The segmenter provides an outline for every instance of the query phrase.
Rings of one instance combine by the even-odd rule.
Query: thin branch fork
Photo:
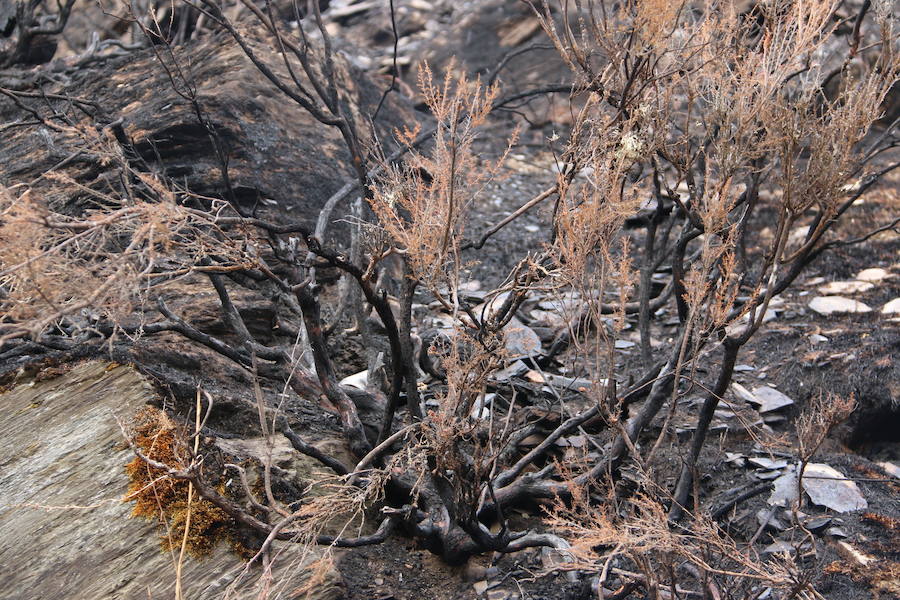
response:
[[[354,485],[360,476],[361,477],[365,469],[396,442],[407,435],[410,431],[419,425],[415,423],[405,427],[394,433],[376,446],[359,461],[353,470],[349,475],[347,482],[348,485]]]

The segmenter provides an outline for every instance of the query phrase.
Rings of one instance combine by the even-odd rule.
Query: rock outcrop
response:
[[[158,400],[151,385],[131,367],[107,362],[85,362],[53,378],[22,379],[0,397],[0,492],[0,595],[9,599],[137,599],[174,597],[175,577],[174,556],[161,550],[158,524],[131,517],[132,504],[122,501],[129,484],[124,467],[134,456],[125,441],[117,419],[129,420],[137,411]],[[244,573],[244,561],[221,544],[206,558],[185,557],[182,577],[184,597],[192,600],[227,597],[242,598],[252,594],[261,579],[258,567]],[[301,554],[300,549],[289,545],[278,548],[271,585],[288,591],[302,586],[308,575],[301,565],[310,558]],[[325,570],[311,597],[324,600],[343,597],[340,580],[335,569]]]
[[[279,220],[314,222],[323,202],[355,174],[338,129],[322,124],[278,89],[257,68],[228,34],[210,33],[197,40],[169,49],[156,47],[93,62],[88,68],[78,66],[79,57],[52,64],[44,75],[29,73],[31,80],[0,102],[0,123],[5,123],[0,154],[0,185],[26,185],[63,212],[77,212],[81,206],[98,201],[87,192],[93,190],[113,199],[126,193],[123,175],[110,155],[121,152],[134,170],[165,175],[174,185],[203,196],[236,200],[245,210]],[[371,131],[371,119],[384,88],[337,56],[334,75],[348,105],[344,108],[362,135]],[[376,126],[380,139],[390,143],[394,129],[411,123],[416,118],[409,102],[392,93],[378,114]],[[287,82],[292,81],[274,43],[244,31],[256,57]],[[303,81],[302,69],[294,65],[295,74]],[[0,74],[0,87],[10,86]]]

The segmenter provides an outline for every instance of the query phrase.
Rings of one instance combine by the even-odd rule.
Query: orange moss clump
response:
[[[124,467],[129,477],[130,484],[124,500],[136,502],[131,512],[133,516],[149,519],[158,518],[164,509],[181,499],[186,499],[187,491],[187,483],[173,479],[160,469],[152,467],[137,456]],[[149,458],[176,468],[183,466],[181,453],[177,450],[177,442],[175,434],[175,425],[163,411],[148,407],[138,413],[134,418],[132,442]]]
[[[186,547],[189,553],[197,558],[210,554],[216,543],[221,540],[228,541],[231,547],[241,547],[233,542],[234,522],[226,513],[208,501],[200,498],[194,493],[190,508],[190,529],[188,534]],[[161,542],[164,550],[176,551],[180,548],[184,534],[184,529],[188,514],[188,506],[185,492],[185,499],[178,502],[169,507],[170,518],[168,534],[161,536]]]
[[[164,470],[152,467],[139,457],[135,458],[124,467],[130,481],[129,488],[124,500],[134,502],[132,516],[158,521],[165,531],[161,537],[162,550],[167,551],[180,549],[186,522],[190,513],[190,529],[188,533],[186,547],[189,553],[196,557],[208,555],[219,540],[233,540],[236,532],[233,520],[223,511],[194,492],[188,503],[189,483],[169,476]],[[149,458],[177,469],[185,468],[187,464],[187,455],[184,444],[180,442],[176,425],[163,410],[149,407],[135,415],[133,426],[133,443]]]

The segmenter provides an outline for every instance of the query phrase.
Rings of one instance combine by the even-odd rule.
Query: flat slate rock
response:
[[[861,493],[856,483],[847,479],[843,474],[827,464],[815,463],[808,463],[802,478],[803,487],[812,502],[838,512],[848,512],[862,510],[868,507],[868,503]]]
[[[856,275],[856,280],[870,282],[878,282],[891,277],[891,273],[885,269],[878,267],[868,268],[861,271]]]
[[[791,398],[779,391],[769,386],[761,386],[753,389],[753,394],[760,406],[759,413],[765,413],[775,411],[795,403]]]
[[[794,402],[791,398],[779,391],[769,386],[760,386],[753,389],[752,392],[738,383],[732,382],[731,387],[736,396],[746,402],[756,405],[761,414],[775,411],[794,404]]]
[[[877,465],[882,468],[885,472],[894,477],[900,479],[900,467],[893,463],[889,462],[878,462]]]
[[[881,312],[884,314],[896,314],[900,313],[900,296],[888,302],[882,307]]]
[[[518,318],[513,317],[507,325],[503,328],[504,344],[509,358],[513,359],[539,356],[542,352],[541,340],[535,331],[523,323]]]
[[[869,291],[875,288],[873,283],[866,281],[833,281],[817,289],[820,293],[828,295],[851,294],[861,293]]]
[[[788,465],[788,461],[784,459],[772,459],[765,457],[752,457],[748,459],[749,463],[757,467],[768,470],[776,470],[786,468]]]
[[[791,469],[780,476],[774,481],[774,488],[768,499],[768,504],[775,506],[787,507],[791,507],[797,498],[797,475],[795,470]]]
[[[840,296],[820,296],[811,300],[808,307],[815,312],[822,315],[828,315],[836,313],[861,313],[870,312],[872,309],[864,303],[848,298]]]

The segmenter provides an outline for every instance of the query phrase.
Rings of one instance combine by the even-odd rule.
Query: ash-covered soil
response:
[[[821,574],[818,589],[829,599],[842,600],[896,597],[900,563],[900,478],[879,462],[900,465],[900,322],[879,309],[900,295],[900,235],[890,229],[862,243],[830,251],[813,263],[795,286],[780,295],[772,307],[772,317],[742,351],[735,381],[746,389],[774,388],[793,402],[765,414],[730,394],[700,459],[699,503],[706,508],[728,507],[717,517],[721,526],[741,540],[751,540],[762,557],[779,552],[779,543],[802,543],[788,527],[791,515],[768,504],[769,488],[728,508],[729,500],[784,475],[796,436],[794,421],[807,404],[825,392],[856,399],[857,407],[848,420],[830,435],[814,462],[830,465],[855,482],[868,507],[844,514],[807,503],[802,508],[804,522],[816,541],[816,552],[803,555],[801,565]],[[495,72],[505,94],[568,80],[568,72],[553,50],[543,47],[539,30],[524,3],[432,1],[397,2],[400,73],[403,83],[397,93],[410,103],[418,103],[413,65],[427,58],[437,70],[458,55],[457,68],[490,77]],[[451,567],[400,534],[380,545],[336,552],[342,597],[354,600],[470,599],[588,599],[593,592],[584,585],[570,582],[546,551],[531,549],[508,555],[483,554],[463,567]],[[558,169],[556,129],[570,122],[571,107],[563,95],[533,100],[494,116],[479,144],[485,160],[494,160],[504,151],[510,128],[519,124],[523,131],[497,178],[486,186],[473,205],[469,236],[473,239],[554,183]],[[242,395],[252,387],[247,373],[174,337],[142,341],[128,353],[111,352],[110,359],[136,363],[159,386],[158,392],[186,413],[195,393],[197,372],[215,383],[218,410],[208,425],[211,434],[227,439],[258,434],[258,417]],[[541,251],[551,232],[552,200],[538,206],[489,238],[482,249],[468,252],[464,278],[488,290],[504,281],[518,260]],[[345,13],[328,24],[355,66],[369,72],[385,87],[391,79],[393,37],[387,3],[343,3]],[[862,235],[900,213],[898,178],[894,176],[842,221],[835,235],[848,238]],[[822,314],[810,308],[811,299],[832,294],[822,291],[829,283],[855,281],[870,269],[883,269],[883,275],[847,295],[873,309],[863,313]],[[323,441],[340,438],[339,419],[308,401],[293,401],[283,406],[295,430]],[[685,434],[661,446],[660,481],[673,484],[688,446],[693,414],[687,405],[675,426]],[[364,350],[358,341],[337,331],[330,340],[344,377],[365,368]],[[179,310],[194,311],[210,332],[218,332],[214,304],[186,293]],[[654,320],[651,337],[661,346],[671,342],[670,313],[659,313]],[[615,352],[622,373],[640,362],[638,347],[625,344]],[[536,298],[519,313],[525,325],[541,328]],[[752,226],[760,241],[772,237],[764,210]],[[533,44],[540,46],[509,60],[499,72],[494,69],[510,50]],[[872,569],[859,568],[847,555],[855,550],[871,558]],[[512,518],[541,527],[538,517],[523,512]],[[622,341],[639,342],[634,321]],[[259,328],[269,327],[269,314],[258,313]],[[714,349],[702,359],[714,362],[720,359]],[[749,259],[760,258],[749,246]],[[329,288],[324,298],[337,298]],[[419,317],[430,315],[420,307]]]

